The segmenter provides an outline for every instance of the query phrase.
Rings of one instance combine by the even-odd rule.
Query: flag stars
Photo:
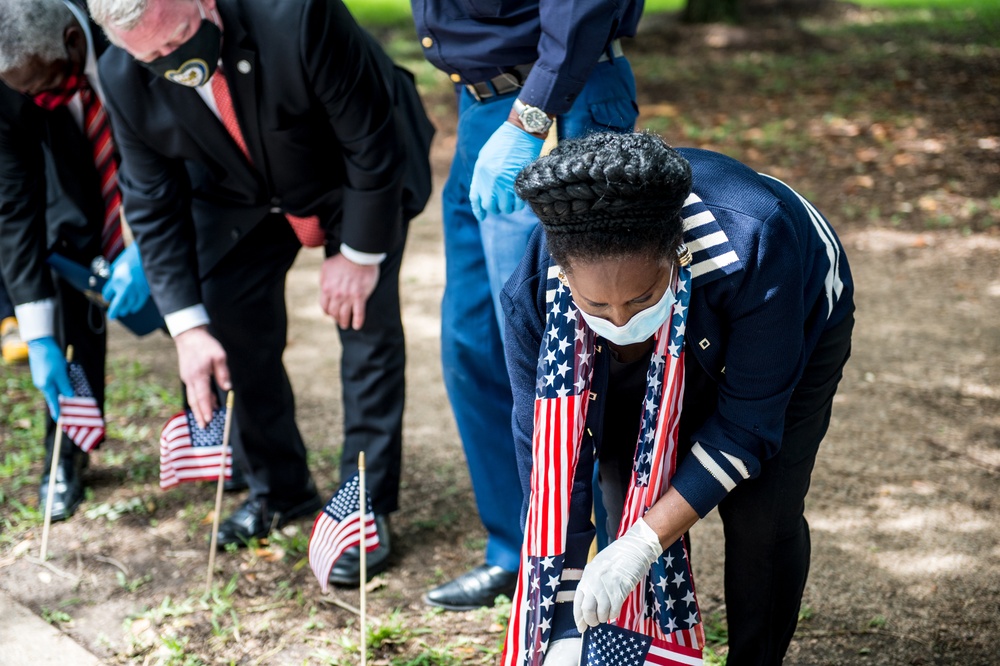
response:
[[[686,580],[682,572],[678,572],[675,576],[672,582],[675,586],[679,586],[683,585],[686,581]]]

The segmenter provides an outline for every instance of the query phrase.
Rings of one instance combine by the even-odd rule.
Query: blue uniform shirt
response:
[[[518,97],[527,104],[538,107],[553,115],[567,112],[587,80],[593,67],[614,38],[634,36],[643,7],[643,0],[411,0],[418,35],[426,58],[437,67],[450,75],[454,82],[468,84],[484,82],[516,66],[535,63]]]

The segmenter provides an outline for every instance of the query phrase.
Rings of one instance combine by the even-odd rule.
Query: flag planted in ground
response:
[[[101,410],[80,364],[70,361],[67,365],[67,372],[75,395],[71,397],[60,395],[58,399],[62,429],[71,440],[83,451],[89,452],[105,438],[105,423]]]
[[[366,509],[362,518],[360,492],[359,474],[357,472],[344,482],[315,520],[309,542],[308,554],[310,565],[319,582],[323,593],[327,591],[330,573],[339,557],[349,548],[359,546],[363,527],[366,541],[366,551],[371,552],[380,545],[370,498],[366,492],[364,502]]]
[[[584,635],[582,665],[587,666],[699,666],[703,663],[701,650],[694,647],[688,647],[658,639],[610,624],[601,624],[595,627],[588,628]]]
[[[223,439],[226,414],[225,407],[214,411],[210,422],[204,429],[199,427],[190,409],[181,412],[172,417],[163,428],[160,441],[160,487],[165,490],[173,487],[182,482],[216,480],[221,466],[224,443]],[[225,449],[225,478],[230,480],[232,473],[232,454],[230,446]]]

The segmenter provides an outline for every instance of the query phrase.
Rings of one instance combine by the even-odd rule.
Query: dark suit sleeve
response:
[[[107,109],[111,117],[115,139],[121,158],[118,177],[126,219],[135,236],[143,258],[143,265],[152,295],[161,313],[165,315],[201,303],[194,233],[190,210],[191,206],[189,180],[182,161],[165,157],[143,141],[131,122],[116,102],[116,95],[130,88],[109,71],[102,58],[101,76],[107,93]]]
[[[54,297],[55,293],[50,272],[45,262],[47,249],[45,161],[41,140],[33,120],[27,117],[27,109],[15,93],[5,88],[0,91],[0,250],[0,260],[4,281],[13,302],[17,305]]]
[[[538,58],[518,97],[526,103],[541,108],[549,113],[560,114],[567,112],[584,86],[606,45],[611,39],[621,20],[622,9],[617,2],[606,0],[540,0],[539,7],[541,34],[538,46]]]
[[[392,99],[378,61],[383,55],[379,53],[377,44],[366,35],[340,1],[307,0],[301,26],[301,57],[316,96],[325,111],[342,150],[341,155],[330,158],[343,160],[346,179],[343,191],[343,224],[341,240],[353,249],[372,253],[390,251],[398,236],[404,155],[394,119]]]

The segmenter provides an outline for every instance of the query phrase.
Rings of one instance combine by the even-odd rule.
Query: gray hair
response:
[[[47,63],[67,57],[64,36],[64,30],[76,20],[72,12],[62,0],[0,0],[0,73],[23,66],[34,56]]]
[[[142,19],[149,6],[149,0],[87,0],[89,12],[94,21],[104,29],[109,38],[113,41],[112,30],[127,31],[134,29]]]

